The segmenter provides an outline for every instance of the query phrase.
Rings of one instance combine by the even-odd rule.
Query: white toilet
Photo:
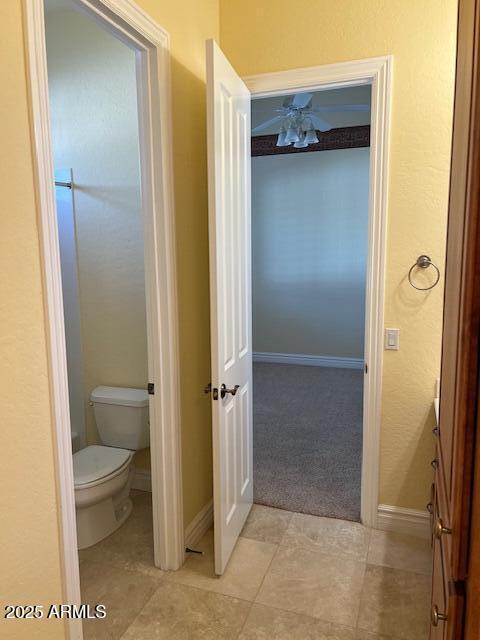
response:
[[[134,473],[133,457],[135,451],[149,446],[148,394],[147,390],[101,386],[94,389],[91,395],[96,423],[102,444],[89,446],[73,454],[74,481],[78,546],[79,550],[90,547],[109,535],[122,525],[131,513],[132,505],[129,495]]]

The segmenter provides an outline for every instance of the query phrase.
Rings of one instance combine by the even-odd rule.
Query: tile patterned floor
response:
[[[218,579],[213,572],[213,533],[209,531],[198,546],[205,553],[191,556],[179,572],[163,572],[153,567],[151,503],[149,494],[135,494],[133,514],[121,529],[96,546],[79,553],[83,603],[107,605],[107,618],[102,621],[89,621],[84,624],[85,640],[354,640],[427,640],[430,585],[430,550],[428,542],[409,536],[369,530],[356,523],[292,513],[258,505],[254,506],[224,575]]]

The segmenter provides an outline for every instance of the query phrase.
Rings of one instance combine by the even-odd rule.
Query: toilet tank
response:
[[[92,391],[91,400],[93,404],[95,420],[102,443],[106,445],[133,450],[138,450],[148,447],[150,442],[149,431],[149,425],[148,394],[146,390],[129,388],[99,386]]]

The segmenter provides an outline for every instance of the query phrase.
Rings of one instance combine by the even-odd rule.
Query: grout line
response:
[[[254,601],[235,595],[228,594],[203,587],[198,586],[178,581],[174,581],[169,583],[171,584],[189,589],[219,596],[222,598],[227,598],[232,600],[236,600],[253,606]]]
[[[359,602],[357,614],[355,620],[355,628],[354,626],[356,633],[358,630],[358,624],[359,622],[362,605],[364,590],[367,572],[367,563],[365,563],[364,573],[362,581],[362,586],[361,588]]]
[[[278,546],[282,546],[282,543],[287,533],[290,528],[292,521],[295,515],[295,513],[294,512],[290,512],[290,518],[289,518],[287,526],[284,531],[278,544]]]
[[[158,584],[151,595],[146,601],[138,613],[135,617],[127,627],[122,634],[119,639],[120,640],[125,637],[126,634],[130,628],[137,620],[142,613],[145,608],[163,584]]]
[[[253,602],[256,603],[259,593],[264,583],[265,579],[271,568],[273,562],[276,557],[278,552],[280,548],[280,545],[278,544],[276,549],[266,570],[263,576],[259,586],[256,592],[254,597]]]
[[[250,606],[250,607],[243,623],[236,637],[238,639],[241,635],[246,625],[251,612],[253,607],[255,603],[251,601]]]

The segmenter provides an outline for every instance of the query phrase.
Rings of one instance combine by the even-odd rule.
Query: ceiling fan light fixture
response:
[[[280,127],[280,131],[277,139],[276,146],[279,147],[289,146],[291,143],[286,140],[287,132],[284,126]]]
[[[297,128],[292,124],[291,123],[288,127],[286,134],[285,141],[289,144],[293,142],[293,143],[297,143],[300,139],[299,137]]]
[[[306,132],[305,137],[305,141],[309,144],[314,144],[319,142],[316,132],[313,126],[313,124]]]
[[[304,130],[300,130],[300,133],[298,141],[294,143],[294,147],[297,148],[304,148],[308,146],[308,141],[307,143],[305,135],[303,131]]]

